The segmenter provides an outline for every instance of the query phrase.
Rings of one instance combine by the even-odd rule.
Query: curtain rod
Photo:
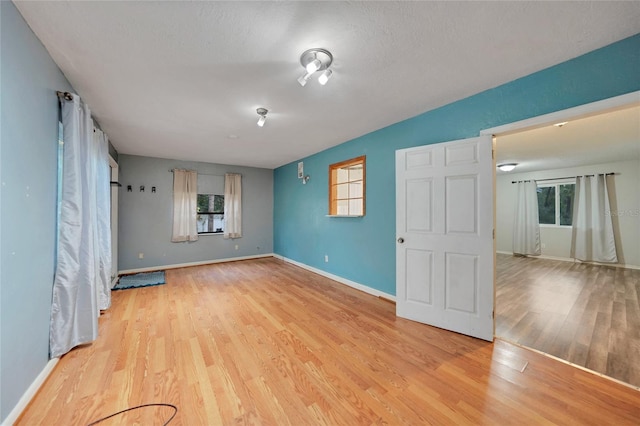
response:
[[[576,178],[580,176],[568,176],[568,177],[551,178],[541,179],[533,179],[534,182],[538,182],[554,180],[572,179]],[[529,180],[513,181],[511,182],[512,184],[520,182],[528,182],[532,180],[530,178]],[[612,172],[608,173],[604,173],[605,176],[613,175],[617,174],[615,172]],[[592,177],[596,175],[594,174],[590,174],[588,175],[579,175],[581,176],[590,177]]]
[[[72,101],[73,99],[73,95],[69,92],[64,92],[58,91],[56,92],[58,97],[64,99],[68,101]]]
[[[196,171],[198,174],[203,175],[213,176],[220,177],[225,177],[225,175],[216,174],[204,173],[203,173]],[[175,169],[170,169],[167,171],[171,172],[174,172]],[[178,170],[185,170],[187,169],[176,169]]]

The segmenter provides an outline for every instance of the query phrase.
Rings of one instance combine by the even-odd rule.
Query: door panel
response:
[[[396,151],[396,155],[397,263],[397,315],[409,319],[492,341],[493,335],[494,263],[493,228],[493,180],[492,139],[487,136],[478,138],[456,141]]]

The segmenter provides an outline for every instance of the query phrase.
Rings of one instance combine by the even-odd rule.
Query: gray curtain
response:
[[[516,203],[514,211],[513,242],[513,254],[530,255],[541,255],[540,242],[540,234],[537,195],[537,183],[533,181],[523,181],[517,182],[517,190]]]
[[[74,347],[95,340],[98,335],[98,317],[101,310],[110,306],[110,284],[109,280],[111,259],[110,225],[108,221],[110,216],[110,200],[108,147],[106,137],[94,137],[94,128],[90,110],[76,94],[71,101],[61,99],[64,147],[62,183],[62,197],[59,216],[57,259],[52,298],[50,333],[50,357],[58,357],[66,353]]]
[[[591,261],[613,263],[618,263],[610,206],[609,195],[606,181],[607,177],[602,174],[592,176],[578,176],[576,180],[575,196],[573,218],[573,228],[571,256],[582,261]]]

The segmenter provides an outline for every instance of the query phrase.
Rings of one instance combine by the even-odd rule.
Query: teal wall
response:
[[[277,254],[390,294],[395,295],[395,150],[405,148],[477,136],[481,130],[635,91],[640,90],[640,34],[555,66],[365,135],[304,159],[304,172],[312,177],[306,186],[297,179],[297,161],[276,169],[274,175],[274,250]],[[367,156],[366,216],[362,218],[328,218],[328,166],[333,163],[363,155]],[[324,254],[329,255],[329,263],[324,262]]]
[[[58,105],[56,90],[72,91],[72,87],[10,1],[0,1],[1,57],[0,63],[1,123],[0,173],[1,177],[0,214],[1,249],[0,294],[0,421],[4,420],[49,360],[49,325],[54,264],[56,216],[57,156],[58,134]]]

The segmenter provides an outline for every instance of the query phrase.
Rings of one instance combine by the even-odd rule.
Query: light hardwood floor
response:
[[[533,348],[633,385],[640,387],[640,270],[636,270],[534,258],[497,254],[496,314],[496,335],[525,346]]]
[[[126,407],[151,402],[165,402],[177,405],[180,410],[171,425],[263,424],[274,425],[328,425],[517,424],[637,424],[640,414],[640,392],[503,341],[493,344],[395,317],[395,305],[272,258],[257,260],[220,264],[167,271],[167,285],[113,292],[113,307],[100,318],[100,339],[65,355],[18,422],[19,425],[81,425]],[[108,424],[160,424],[172,411],[163,408],[130,413]]]

